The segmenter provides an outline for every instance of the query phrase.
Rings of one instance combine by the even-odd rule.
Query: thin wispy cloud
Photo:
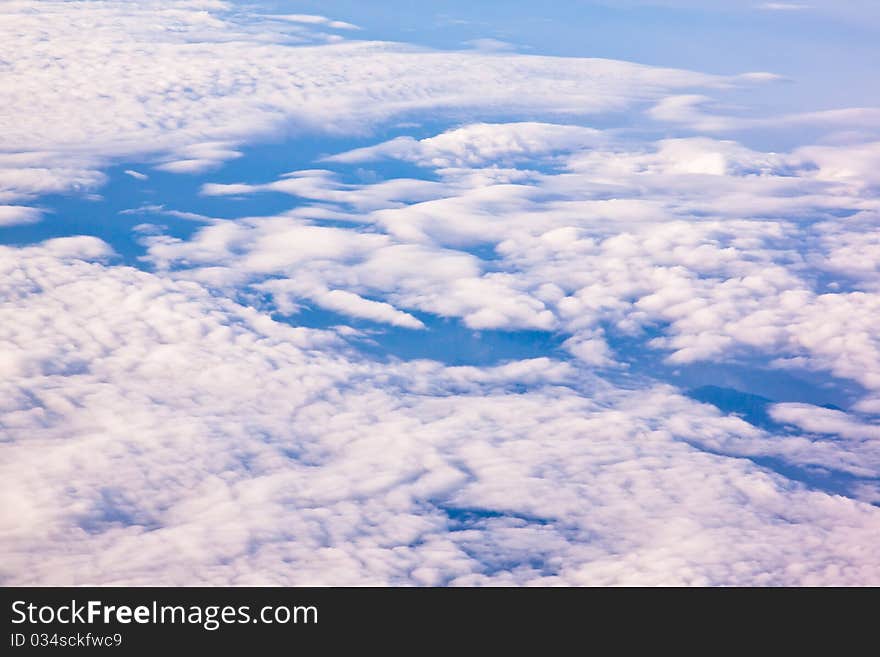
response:
[[[796,3],[764,3],[757,6],[759,9],[769,11],[800,11],[810,9],[811,5]]]

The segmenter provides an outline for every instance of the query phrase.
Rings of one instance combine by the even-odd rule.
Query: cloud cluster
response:
[[[849,493],[872,503],[879,499],[880,454],[875,437],[880,387],[880,341],[873,328],[880,313],[877,268],[863,256],[877,218],[877,200],[861,176],[842,174],[836,165],[846,148],[803,148],[791,153],[758,153],[733,142],[699,138],[667,140],[635,146],[594,131],[542,124],[483,124],[459,128],[421,141],[399,139],[327,159],[348,164],[394,157],[437,168],[439,181],[390,180],[379,183],[344,184],[327,171],[299,172],[265,185],[205,185],[207,194],[284,192],[321,206],[301,205],[284,216],[215,222],[186,241],[160,236],[149,237],[149,255],[162,270],[231,291],[247,284],[272,295],[277,309],[291,314],[307,303],[359,318],[367,315],[321,300],[328,289],[383,301],[395,309],[386,321],[378,312],[371,319],[401,326],[396,314],[416,311],[458,318],[471,329],[535,329],[561,332],[566,349],[587,367],[626,368],[626,355],[610,346],[621,339],[636,340],[644,351],[659,350],[670,364],[762,361],[780,369],[821,371],[859,384],[863,393],[848,413],[795,404],[775,406],[770,417],[791,427],[792,434],[769,442],[763,436],[693,431],[689,441],[713,452],[753,458],[776,458],[797,467],[822,469],[861,479]],[[527,166],[553,164],[553,171],[510,170],[520,160]],[[556,138],[565,133],[586,136],[586,141]],[[691,413],[682,409],[673,421],[680,424]],[[417,195],[390,194],[403,189],[420,189]],[[474,254],[488,245],[494,258]]]
[[[529,160],[559,152],[569,152],[599,143],[602,138],[602,132],[587,127],[530,122],[531,123],[472,124],[448,131],[433,137],[417,140],[410,137],[402,137],[374,146],[353,150],[326,158],[328,162],[352,163],[373,161],[380,158],[390,158],[412,162],[422,166],[440,169],[489,165],[510,165],[518,161]]]
[[[109,158],[156,156],[159,169],[182,173],[203,172],[239,155],[236,144],[284,131],[363,132],[380,120],[417,111],[549,112],[582,115],[615,110],[656,100],[671,91],[719,85],[723,77],[614,61],[468,52],[432,52],[394,44],[321,38],[320,28],[348,31],[355,26],[316,15],[256,15],[229,3],[156,0],[145,2],[30,2],[21,0],[0,6],[0,91],[2,147],[0,154],[0,203],[16,196],[100,183],[99,164]],[[93,168],[79,173],[64,162],[88,160]],[[21,160],[10,174],[2,169],[10,156]],[[30,157],[53,163],[39,168],[23,162]],[[283,27],[301,26],[295,40]]]
[[[691,441],[709,436],[769,442],[760,430],[683,397],[667,385],[629,391],[547,359],[490,368],[449,368],[428,360],[380,365],[350,352],[337,334],[280,325],[256,311],[216,297],[200,285],[92,261],[108,256],[107,247],[90,237],[0,251],[2,384],[2,571],[3,583],[214,584],[863,584],[880,581],[880,566],[870,548],[880,537],[880,514],[875,507],[794,484],[747,461],[695,448]],[[531,390],[511,393],[509,385],[527,379]]]
[[[863,178],[838,169],[844,148],[805,148],[786,154],[756,152],[733,142],[699,138],[675,139],[634,146],[588,129],[532,123],[466,126],[422,141],[400,139],[328,159],[346,163],[393,156],[437,168],[437,181],[398,179],[362,184],[343,183],[329,171],[294,172],[267,184],[204,185],[204,194],[221,195],[276,191],[298,197],[307,203],[281,216],[214,222],[185,241],[165,236],[149,237],[149,257],[159,268],[226,288],[252,284],[274,295],[278,309],[294,313],[299,298],[330,308],[322,298],[342,292],[390,304],[398,312],[416,311],[459,318],[472,329],[551,329],[569,335],[571,351],[594,365],[611,363],[602,333],[609,331],[636,337],[654,332],[648,347],[665,350],[671,363],[690,363],[765,354],[779,366],[818,369],[856,381],[874,395],[880,390],[880,342],[871,328],[880,310],[876,268],[868,260],[846,257],[865,244],[866,226],[876,221],[879,203]],[[551,158],[557,169],[538,173],[529,158]],[[489,246],[494,257],[488,260],[473,251]],[[510,169],[517,157],[528,160],[524,169]],[[858,171],[859,159],[850,159],[850,170]]]

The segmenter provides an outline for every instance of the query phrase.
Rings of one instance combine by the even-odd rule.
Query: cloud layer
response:
[[[742,459],[710,454],[689,444],[711,436],[758,441],[760,430],[681,396],[668,386],[626,391],[547,360],[494,369],[450,368],[426,361],[381,366],[340,350],[335,335],[276,324],[255,311],[218,299],[194,283],[176,283],[136,270],[84,262],[106,251],[99,242],[79,238],[0,254],[8,318],[0,323],[4,348],[3,579],[5,583],[266,584],[480,584],[790,584],[869,583],[880,577],[871,546],[880,538],[880,516],[873,506],[807,489]],[[529,392],[512,394],[507,386],[526,377],[534,384]]]
[[[259,15],[232,2],[15,2],[0,7],[0,228],[53,221],[46,194],[90,194],[108,182],[106,167],[118,162],[123,176],[158,190],[148,203],[121,212],[146,217],[132,229],[144,250],[139,269],[123,265],[107,241],[81,234],[0,249],[0,578],[3,584],[880,585],[880,334],[880,256],[877,109],[856,108],[778,116],[733,116],[714,101],[728,88],[775,81],[767,72],[728,77],[614,61],[478,51],[449,52],[357,39],[358,27],[334,17],[299,14]],[[403,118],[439,125],[341,152],[280,176],[216,177],[224,162],[247,159],[249,142],[301,135],[360,135]],[[471,336],[550,336],[561,348],[477,366],[371,355],[371,344],[438,339],[440,324]],[[753,382],[776,375],[814,384],[835,403],[791,397],[771,399],[728,388],[735,404],[702,402],[686,382],[693,370],[712,382],[736,366]],[[180,198],[163,198],[157,181],[172,174],[190,182],[206,200],[227,204],[221,220],[197,214]],[[813,131],[785,152],[769,152],[741,135],[787,125]],[[272,197],[286,210],[235,212],[238,200]],[[152,215],[199,220],[186,234],[150,221]],[[308,311],[329,317],[322,329],[299,327]]]
[[[0,8],[0,57],[3,151],[40,161],[40,168],[30,167],[29,184],[0,176],[0,195],[51,191],[63,180],[68,188],[82,182],[63,161],[156,154],[166,171],[200,172],[238,155],[233,144],[283,131],[362,132],[391,116],[427,110],[479,110],[499,113],[547,111],[583,115],[618,109],[656,99],[671,90],[720,84],[721,77],[607,60],[421,51],[405,46],[378,42],[327,40],[316,28],[346,26],[319,16],[264,16],[242,13],[231,3],[155,1],[143,2],[11,2]],[[284,26],[301,25],[292,36]]]

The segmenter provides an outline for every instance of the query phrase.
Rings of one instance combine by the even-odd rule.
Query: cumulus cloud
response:
[[[299,171],[267,184],[205,185],[205,194],[239,194],[267,190],[284,191],[337,209],[310,218],[307,206],[282,217],[256,218],[208,226],[186,241],[155,238],[149,245],[150,259],[162,268],[176,268],[175,275],[230,285],[252,284],[274,295],[278,306],[295,312],[297,296],[320,304],[320,295],[330,288],[381,300],[395,308],[456,317],[472,328],[561,330],[568,338],[564,345],[585,363],[611,365],[604,327],[635,336],[660,328],[647,345],[667,352],[669,362],[682,364],[761,353],[773,354],[775,366],[825,370],[874,390],[880,388],[880,346],[870,333],[880,300],[863,290],[815,289],[808,261],[827,271],[846,258],[845,239],[862,240],[862,226],[847,228],[832,220],[838,209],[859,207],[866,217],[876,216],[878,201],[852,178],[831,169],[834,151],[802,149],[791,153],[760,153],[733,142],[702,138],[670,139],[635,148],[595,131],[574,126],[478,124],[422,140],[398,139],[328,159],[349,163],[391,156],[438,168],[440,181],[388,180],[380,183],[342,184],[329,171]],[[557,171],[528,173],[515,183],[475,175],[492,162],[509,164],[557,152]],[[320,224],[323,216],[375,227],[370,232]],[[497,257],[487,263],[466,250],[489,244]],[[848,269],[870,283],[876,268]],[[806,213],[827,220],[810,225],[800,219]]]
[[[668,386],[626,391],[545,359],[496,368],[449,368],[427,361],[383,365],[356,357],[334,334],[278,324],[256,311],[216,297],[199,285],[85,261],[101,249],[82,242],[59,249],[52,245],[0,250],[5,319],[0,322],[3,367],[2,424],[3,580],[7,585],[46,582],[80,584],[354,584],[867,584],[880,579],[877,561],[863,548],[880,538],[880,516],[873,506],[802,487],[740,458],[713,455],[688,444],[694,435],[755,436],[757,430],[683,398]],[[507,384],[532,380],[533,390],[511,394]]]
[[[469,167],[490,164],[509,164],[559,152],[572,152],[602,141],[602,132],[581,126],[533,123],[472,124],[448,131],[436,136],[418,140],[408,137],[402,137],[374,146],[353,150],[326,158],[330,162],[365,162],[381,158],[395,158],[434,168]]]
[[[85,193],[98,187],[106,181],[106,176],[98,168],[101,164],[95,157],[46,152],[0,152],[0,203],[32,199],[40,195],[71,191]]]

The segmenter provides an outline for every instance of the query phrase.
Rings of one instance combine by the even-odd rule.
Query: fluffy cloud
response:
[[[178,174],[206,173],[243,154],[244,142],[290,132],[365,134],[385,120],[429,111],[435,121],[478,119],[421,139],[405,136],[324,158],[311,169],[243,182],[207,182],[199,187],[211,203],[265,193],[287,194],[294,208],[271,216],[207,217],[158,196],[122,213],[197,220],[197,231],[184,237],[147,221],[132,229],[146,248],[141,270],[123,266],[107,242],[82,234],[0,252],[0,581],[16,584],[880,584],[880,562],[871,548],[880,538],[880,370],[877,169],[876,110],[868,108],[746,119],[713,112],[713,90],[776,79],[768,73],[723,77],[603,60],[428,50],[390,43],[344,41],[356,26],[318,15],[260,15],[222,1],[10,2],[0,7],[0,135],[0,225],[39,220],[41,194],[92,190],[104,183],[106,163],[126,158],[127,176],[144,181],[143,166]],[[708,374],[729,364],[750,368],[754,379],[774,370],[808,374],[849,391],[841,408],[764,399],[763,424],[694,400],[661,379],[698,364]],[[541,332],[562,346],[539,357],[456,367],[425,359],[369,358],[364,345],[399,336],[431,342],[438,317],[465,331]],[[782,124],[867,130],[776,154],[687,131],[727,133]],[[582,125],[591,115],[639,112],[682,131],[674,139]],[[338,324],[323,331],[293,326],[304,308],[323,310]],[[380,175],[392,158],[418,165],[425,179]],[[352,183],[351,164],[376,167],[375,177]]]
[[[863,584],[880,581],[880,566],[867,546],[880,539],[878,508],[793,484],[742,459],[710,454],[688,444],[697,436],[760,438],[761,431],[679,396],[671,387],[624,390],[546,359],[495,368],[447,368],[427,360],[383,365],[360,359],[333,333],[284,326],[250,309],[213,296],[199,285],[82,260],[107,254],[98,242],[83,240],[1,251],[3,380],[1,422],[3,581],[9,584],[51,583],[468,584]],[[531,391],[511,394],[508,384],[530,380]]]
[[[577,126],[540,123],[520,123],[486,124],[470,124],[432,137],[418,140],[408,137],[402,137],[375,146],[362,148],[326,158],[330,162],[363,162],[385,157],[409,161],[431,168],[471,167],[489,164],[511,164],[519,160],[529,160],[541,155],[578,150],[597,143],[602,139],[602,132],[593,129]]]
[[[94,189],[105,183],[106,177],[97,167],[101,165],[94,157],[42,152],[0,152],[0,203],[32,199],[40,195],[69,191],[86,192]]]
[[[782,366],[823,369],[873,390],[880,390],[880,346],[870,330],[880,308],[880,299],[864,285],[876,281],[876,267],[849,265],[849,273],[864,273],[860,288],[817,287],[814,278],[848,261],[845,244],[864,244],[864,223],[877,214],[878,202],[861,180],[832,171],[833,151],[806,149],[787,154],[755,152],[734,142],[695,138],[666,140],[636,148],[595,132],[574,127],[526,124],[492,125],[466,126],[423,141],[396,140],[329,159],[348,163],[392,156],[438,167],[439,181],[395,180],[364,184],[344,184],[328,171],[294,172],[277,181],[259,185],[206,185],[205,194],[237,194],[280,191],[322,204],[323,214],[311,216],[308,205],[283,216],[214,223],[186,241],[155,237],[150,240],[150,257],[159,267],[179,269],[178,275],[233,285],[253,283],[275,295],[280,309],[294,312],[296,296],[317,300],[329,289],[380,298],[394,307],[460,318],[471,328],[562,330],[573,338],[567,345],[589,363],[609,363],[603,333],[610,327],[629,336],[660,328],[649,345],[669,351],[670,363],[688,363],[767,352]],[[555,172],[523,171],[516,183],[479,175],[494,157],[500,162],[557,151]],[[860,207],[862,223],[841,224],[834,213]],[[491,244],[495,258],[486,262],[467,250]],[[352,221],[355,228],[320,224],[330,218]]]
[[[880,314],[876,268],[863,257],[875,224],[876,202],[869,187],[854,177],[830,176],[827,151],[800,149],[792,153],[758,153],[733,142],[698,138],[667,140],[636,146],[590,131],[588,143],[554,141],[565,130],[527,124],[465,126],[420,142],[396,140],[329,159],[346,163],[395,157],[437,167],[441,180],[344,184],[327,171],[294,173],[273,184],[208,186],[209,193],[255,193],[269,188],[319,202],[324,215],[305,205],[282,217],[216,222],[186,241],[151,238],[152,261],[176,275],[231,290],[245,284],[271,294],[279,311],[295,314],[303,300],[330,309],[320,298],[328,288],[385,300],[395,312],[413,310],[457,318],[472,329],[549,329],[564,335],[563,347],[585,366],[607,370],[626,369],[626,356],[609,345],[622,338],[664,353],[671,366],[694,363],[740,362],[754,367],[756,357],[781,369],[824,371],[862,386],[861,399],[845,412],[815,409],[826,424],[800,419],[808,405],[774,405],[769,417],[794,429],[772,439],[740,422],[735,431],[692,424],[693,408],[669,403],[670,426],[691,444],[724,456],[775,460],[803,470],[805,482],[844,478],[831,489],[874,503],[880,500],[880,454],[873,439],[840,443],[841,438],[872,435],[880,390],[880,345],[872,328]],[[527,167],[552,152],[555,171],[528,173],[515,184],[476,174],[496,162],[509,166],[519,159]],[[384,190],[422,186],[429,198],[390,196]],[[466,252],[491,245],[491,261]],[[325,218],[349,220],[352,227],[320,225]],[[375,313],[371,320],[396,324],[396,315]],[[838,210],[860,206],[864,209],[843,221]],[[337,305],[331,309],[355,317],[368,316]],[[520,131],[534,141],[524,156]]]
[[[40,220],[42,214],[38,209],[26,206],[4,205],[0,205],[0,226],[8,226],[20,224],[34,223]]]
[[[855,422],[844,413],[838,410],[817,407],[807,404],[786,403],[774,405],[770,411],[773,418],[778,421],[794,424],[806,431],[814,433],[831,434],[854,440],[880,440],[880,425]]]
[[[600,59],[569,59],[523,55],[418,51],[402,45],[354,41],[305,43],[276,28],[281,24],[302,25],[302,29],[354,27],[319,16],[262,16],[237,10],[227,3],[156,0],[148,2],[12,2],[0,7],[0,59],[3,63],[0,102],[5,109],[0,121],[4,152],[50,156],[60,162],[73,158],[105,159],[159,153],[161,169],[181,173],[202,172],[239,155],[235,145],[246,140],[286,131],[363,132],[380,120],[420,110],[476,109],[499,113],[544,111],[580,115],[611,111],[651,101],[673,90],[721,84],[721,77]],[[59,163],[44,174],[55,178],[37,190],[44,193],[63,181],[68,189],[81,182]],[[0,168],[0,202],[8,184]]]

